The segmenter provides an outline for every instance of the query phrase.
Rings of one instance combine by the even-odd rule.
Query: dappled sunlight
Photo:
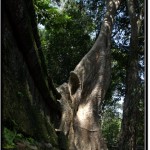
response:
[[[113,7],[115,3],[116,10],[117,9],[120,3],[120,1],[118,0],[114,0],[110,1],[108,5],[109,7]]]
[[[115,0],[116,9],[117,7],[118,9],[120,2],[119,0]]]
[[[85,124],[86,126],[86,122],[89,120],[86,120],[91,118],[87,118],[93,115],[92,114],[92,110],[90,102],[85,105],[80,105],[77,112],[77,116],[81,125],[82,123],[84,127]]]
[[[29,138],[30,145],[35,144],[34,149],[40,150],[45,149],[86,150],[136,149],[140,145],[144,146],[144,113],[145,115],[144,106],[144,66],[144,2],[131,0],[123,1],[120,6],[121,0],[94,1],[84,0],[78,0],[74,1],[66,0],[61,1],[37,0],[31,2],[23,0],[19,1],[12,1],[6,0],[4,12],[4,23],[2,26],[3,37],[2,44],[4,47],[2,51],[4,58],[3,66],[4,70],[2,74],[4,78],[2,83],[4,104],[4,127],[3,148],[9,147],[16,148],[21,139],[23,144]]]
[[[94,109],[93,106],[92,101],[90,101],[86,104],[83,104],[79,106],[76,116],[77,121],[79,122],[79,126],[82,128],[86,129],[90,131],[97,131],[99,130],[99,126],[96,121],[94,117],[92,116],[94,116],[93,109]]]

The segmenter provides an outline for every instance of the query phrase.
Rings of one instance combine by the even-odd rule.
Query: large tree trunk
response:
[[[16,0],[12,0],[10,1],[6,0],[4,3],[4,8],[3,19],[9,20],[10,25],[11,24],[14,35],[15,38],[18,43],[19,49],[23,55],[26,62],[28,66],[30,73],[32,76],[36,85],[44,98],[45,101],[48,105],[51,111],[53,110],[54,111],[60,113],[60,107],[58,102],[57,104],[56,98],[60,100],[60,96],[54,87],[50,77],[48,77],[47,71],[45,67],[43,54],[42,53],[40,43],[41,45],[38,35],[37,26],[35,20],[35,14],[32,0],[28,4],[26,1],[22,0],[18,1]],[[56,96],[57,97],[52,97],[52,93]]]
[[[104,98],[106,92],[109,85],[110,79],[111,69],[110,71],[111,65],[110,54],[111,34],[114,17],[116,11],[120,3],[120,0],[109,0],[106,5],[107,9],[101,29],[101,31],[95,43],[92,48],[84,57],[76,67],[75,70],[70,73],[69,82],[62,85],[57,89],[61,93],[62,97],[60,101],[62,105],[63,112],[62,117],[60,128],[68,137],[69,141],[69,150],[93,150],[108,149],[104,145],[102,141],[101,132],[100,134],[99,118],[98,113],[101,102]]]
[[[137,129],[138,119],[141,119],[137,116],[139,111],[138,109],[138,106],[140,98],[139,85],[139,81],[138,69],[139,71],[138,64],[138,55],[139,50],[138,45],[138,34],[140,26],[139,25],[139,21],[140,21],[136,13],[135,1],[133,0],[127,0],[128,12],[129,12],[131,28],[131,35],[130,46],[128,63],[127,67],[126,84],[126,93],[124,101],[123,113],[122,126],[120,140],[120,150],[136,150],[137,136]]]

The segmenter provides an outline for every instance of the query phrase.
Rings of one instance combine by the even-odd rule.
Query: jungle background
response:
[[[2,145],[3,149],[67,149],[67,140],[61,131],[56,131],[59,125],[60,119],[60,107],[58,101],[60,95],[55,88],[67,81],[71,72],[90,49],[95,42],[100,32],[102,23],[106,10],[105,1],[97,0],[46,0],[22,1],[16,2],[6,0],[4,3],[2,31],[3,32],[2,41],[2,96],[2,103],[3,107],[2,111],[3,131]],[[137,35],[131,39],[135,29],[131,24],[130,19],[129,8],[126,1],[122,1],[120,6],[116,13],[111,38],[111,81],[105,97],[100,106],[99,113],[99,126],[108,149],[117,149],[123,145],[127,145],[128,148],[139,149],[144,149],[145,136],[144,123],[145,105],[144,92],[145,68],[144,51],[145,47],[144,40],[144,0],[133,1],[135,18],[131,18],[137,23]]]

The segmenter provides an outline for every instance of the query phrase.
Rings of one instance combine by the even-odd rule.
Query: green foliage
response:
[[[116,104],[116,107],[106,107],[102,118],[102,133],[104,137],[106,140],[108,148],[111,148],[112,146],[116,146],[118,141],[120,131],[121,127],[121,115],[119,111],[118,110],[120,109],[120,105],[118,103],[118,107]]]
[[[3,148],[8,149],[12,149],[16,148],[16,142],[24,142],[22,143],[26,142],[32,145],[36,145],[37,142],[32,138],[30,137],[24,137],[21,133],[17,133],[14,129],[13,131],[8,129],[9,128],[4,127],[3,134]]]
[[[57,85],[59,85],[67,81],[70,72],[77,65],[84,55],[88,52],[92,45],[96,36],[97,36],[100,30],[101,21],[105,12],[104,1],[98,0],[100,1],[95,0],[91,1],[87,0],[73,1],[66,1],[62,6],[61,1],[55,1],[48,3],[48,1],[46,0],[45,1],[35,0],[35,4],[38,23],[44,25],[44,29],[39,29],[43,49],[49,73],[51,74],[54,81]],[[111,51],[112,55],[112,64],[111,83],[109,88],[106,94],[105,99],[101,104],[101,111],[103,114],[103,122],[102,127],[103,133],[108,142],[108,146],[116,145],[120,129],[121,119],[120,114],[118,115],[117,105],[121,98],[125,96],[126,84],[126,74],[128,66],[129,57],[129,49],[131,32],[131,28],[127,11],[126,3],[124,1],[116,14],[114,27],[112,33],[112,47]],[[139,109],[140,118],[138,122],[138,130],[137,139],[138,143],[143,143],[144,139],[144,116],[143,85],[139,90],[141,93],[141,99],[138,105]],[[139,62],[140,69],[139,70],[140,74],[144,74],[144,55],[143,51],[144,39],[140,38],[139,40]],[[140,36],[143,37],[144,29],[144,24],[142,18],[142,24],[140,30]],[[142,4],[144,2],[139,0],[138,3]],[[144,84],[144,82],[142,79],[140,83]]]
[[[74,69],[84,55],[88,52],[91,47],[93,42],[90,37],[90,33],[94,30],[94,26],[90,17],[88,17],[84,11],[80,11],[78,5],[75,5],[75,3],[66,3],[63,9],[57,8],[51,5],[49,5],[49,9],[44,6],[44,11],[47,15],[46,17],[44,16],[42,20],[39,16],[38,19],[39,23],[44,25],[46,29],[43,29],[39,30],[41,35],[42,45],[48,69],[55,83],[60,84],[67,81],[70,71]],[[37,4],[38,9],[37,10],[37,15],[38,17],[42,10],[38,11],[41,5]]]
[[[17,134],[15,133],[17,132],[14,132],[6,128],[4,128],[3,137],[4,137],[3,141],[4,140],[3,148],[8,149],[15,148],[15,145],[14,140]]]

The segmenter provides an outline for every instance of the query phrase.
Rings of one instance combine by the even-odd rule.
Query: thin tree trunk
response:
[[[128,63],[127,67],[126,84],[126,93],[124,101],[123,114],[122,127],[120,139],[120,149],[123,150],[136,150],[137,136],[137,127],[138,119],[140,119],[137,115],[138,111],[139,95],[138,89],[139,85],[138,64],[138,54],[139,50],[138,45],[138,34],[139,29],[138,22],[138,17],[136,14],[135,1],[133,0],[127,0],[128,11],[130,19],[131,29],[131,33],[130,46]]]
[[[63,111],[62,118],[60,129],[68,136],[69,142],[69,150],[94,150],[107,149],[105,144],[104,144],[100,133],[100,129],[98,113],[101,102],[104,98],[106,92],[110,82],[111,66],[110,54],[111,36],[112,29],[114,17],[117,9],[120,3],[120,0],[109,0],[106,5],[107,9],[101,29],[101,31],[95,43],[92,48],[84,57],[76,67],[75,70],[70,73],[69,84],[65,83],[58,88],[58,89],[62,96],[61,102]]]

